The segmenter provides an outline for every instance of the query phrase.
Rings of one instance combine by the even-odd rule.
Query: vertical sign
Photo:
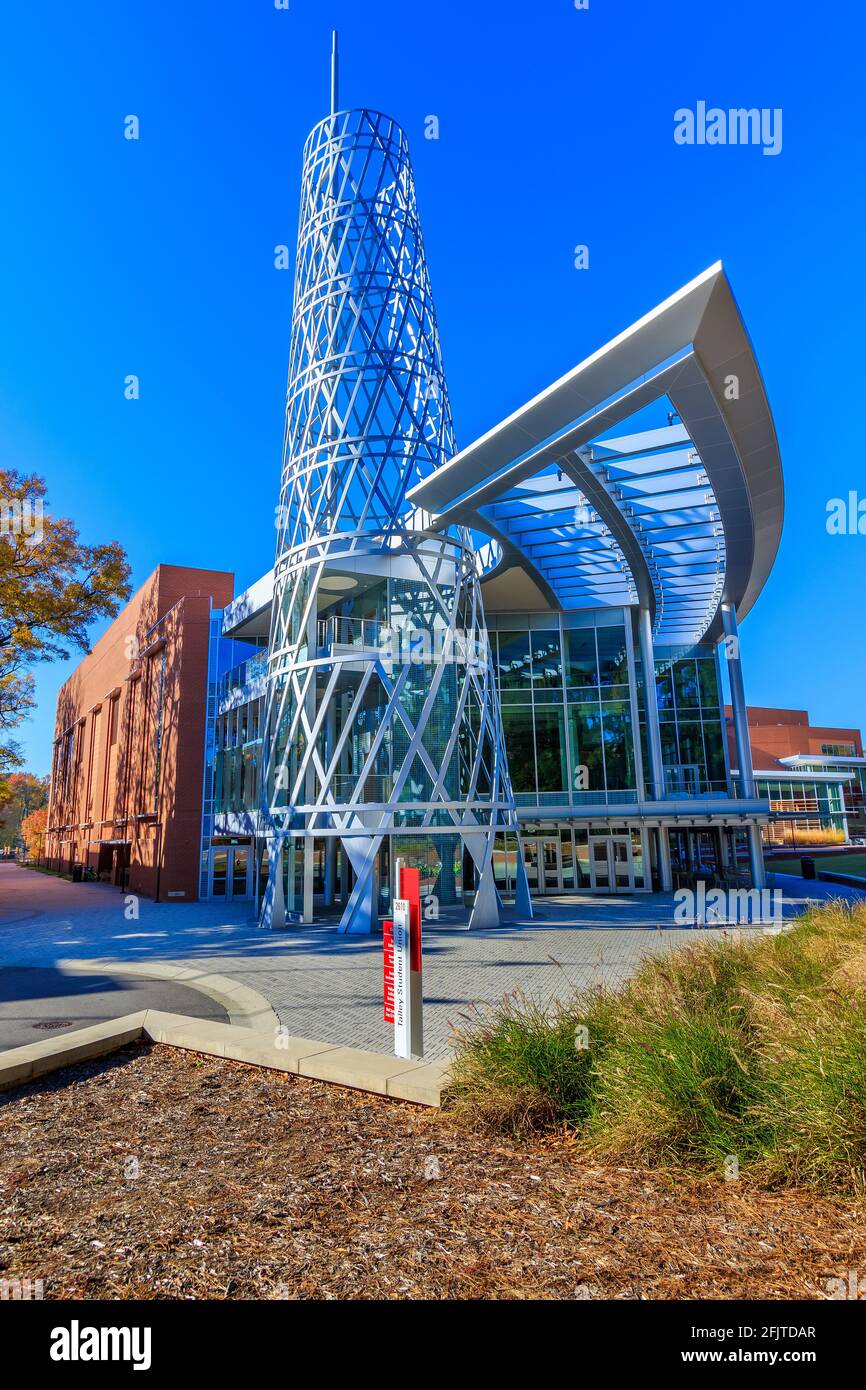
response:
[[[385,920],[383,924],[383,949],[384,1005],[384,1022],[394,1025],[394,964],[393,941],[393,921]]]
[[[420,870],[416,868],[409,868],[401,865],[399,890],[400,896],[409,902],[410,908],[411,958],[411,972],[421,975],[421,913],[420,890]]]
[[[396,885],[393,926],[393,973],[395,1054],[405,1058],[423,1058],[423,1001],[421,963],[421,931],[420,870],[408,868],[398,859],[396,863]]]
[[[410,982],[410,905],[407,900],[397,898],[393,906],[393,993],[394,1049],[397,1056],[408,1059],[412,1056]]]

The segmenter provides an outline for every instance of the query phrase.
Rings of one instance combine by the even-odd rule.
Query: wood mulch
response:
[[[564,1138],[522,1145],[459,1130],[447,1115],[241,1064],[158,1047],[137,1046],[0,1096],[0,1278],[43,1278],[45,1298],[623,1298],[630,1299],[825,1298],[828,1280],[866,1269],[866,1215],[852,1204],[789,1190],[769,1192],[742,1183],[685,1179],[653,1171],[588,1165]]]

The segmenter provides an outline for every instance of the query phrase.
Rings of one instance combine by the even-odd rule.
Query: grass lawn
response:
[[[589,1160],[563,1131],[522,1141],[465,1130],[444,1114],[238,1063],[164,1048],[139,1047],[70,1069],[0,1096],[0,1269],[4,1278],[42,1278],[45,1299],[424,1299],[627,1298],[654,1299],[825,1298],[829,1282],[866,1265],[866,1212],[848,1198],[792,1189],[766,1191],[744,1181],[670,1174],[642,1165]]]
[[[801,854],[807,857],[814,857],[817,871],[824,870],[866,877],[866,851],[842,855],[838,854],[826,855],[808,850],[804,850],[795,857],[782,859],[767,858],[765,862],[768,871],[801,876]]]

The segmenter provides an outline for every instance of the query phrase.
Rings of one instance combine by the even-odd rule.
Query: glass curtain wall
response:
[[[756,782],[757,796],[769,801],[771,811],[784,814],[786,819],[772,822],[763,829],[765,841],[777,845],[805,843],[844,843],[845,809],[841,783],[808,780],[758,778]]]
[[[509,767],[514,793],[523,804],[602,803],[609,799],[637,800],[636,777],[630,698],[627,641],[622,610],[610,613],[563,615],[561,628],[558,615],[494,615],[490,621],[490,637],[500,694]]]
[[[728,796],[728,782],[724,743],[725,734],[722,713],[715,648],[698,646],[688,648],[655,648],[655,677],[666,791],[670,797]],[[641,719],[641,742],[645,766],[649,765],[647,744],[645,691],[641,662],[637,661]]]

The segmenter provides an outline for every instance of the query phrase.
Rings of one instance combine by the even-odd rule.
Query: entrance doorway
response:
[[[560,841],[558,837],[552,837],[523,839],[523,850],[530,894],[555,894],[563,892],[563,868]]]
[[[594,835],[589,836],[591,884],[593,891],[608,893],[634,892],[635,888],[635,874],[630,835]]]
[[[210,862],[210,897],[228,901],[248,898],[252,892],[250,883],[252,860],[250,846],[216,846],[211,849]]]
[[[637,827],[621,827],[611,833],[603,829],[559,824],[548,826],[535,824],[528,825],[520,838],[529,891],[534,896],[592,892],[603,894],[642,892],[651,890],[646,859],[645,831]],[[515,866],[510,860],[507,845],[503,839],[497,863],[497,888],[510,895],[515,891]]]

